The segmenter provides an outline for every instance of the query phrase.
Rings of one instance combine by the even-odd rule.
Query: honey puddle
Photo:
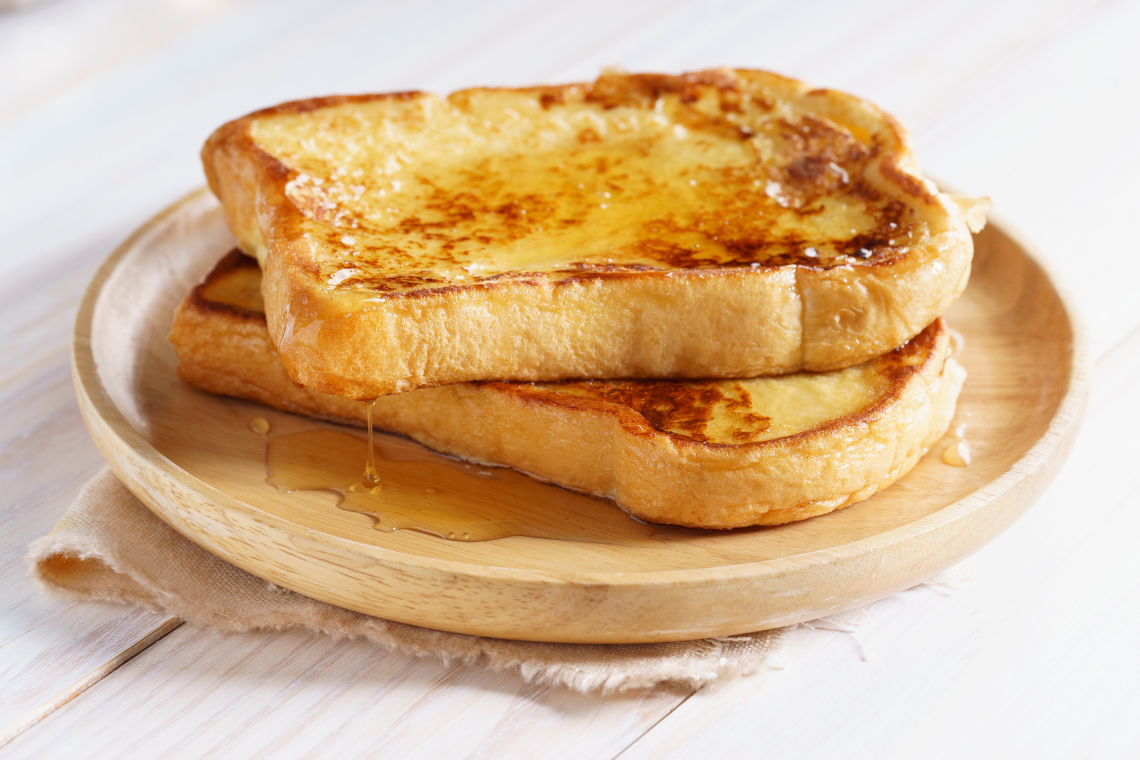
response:
[[[972,452],[968,443],[965,439],[966,424],[962,423],[957,426],[953,432],[954,443],[945,449],[942,454],[942,458],[943,462],[949,465],[960,467],[968,467],[972,460]]]
[[[355,435],[334,430],[320,429],[266,439],[267,482],[283,493],[294,491],[331,491],[340,495],[340,508],[373,516],[380,531],[411,530],[457,541],[484,541],[516,536],[610,544],[632,544],[681,536],[700,535],[706,532],[639,523],[611,503],[540,482],[508,468],[479,466],[437,455],[409,441],[382,434],[374,436],[371,457],[368,443]],[[367,474],[362,477],[362,464],[367,462]],[[379,485],[366,485],[365,478]]]

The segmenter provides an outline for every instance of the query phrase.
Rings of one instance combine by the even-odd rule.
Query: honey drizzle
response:
[[[330,491],[337,494],[339,508],[373,517],[375,529],[387,532],[409,530],[455,541],[478,542],[518,536],[590,543],[633,545],[706,533],[637,522],[611,503],[546,484],[508,468],[481,466],[438,455],[410,441],[373,432],[371,446],[359,436],[328,428],[266,438],[267,483],[284,493],[296,491]],[[367,460],[375,481],[384,487],[370,486],[361,476],[360,461]]]
[[[957,426],[952,434],[955,442],[943,450],[942,457],[942,461],[947,464],[958,467],[968,467],[972,460],[972,453],[968,443],[965,439],[966,424],[962,423]]]
[[[373,423],[375,400],[367,402],[367,452],[366,463],[362,481],[364,487],[372,489],[379,489],[381,485],[379,475],[376,466],[374,443]]]

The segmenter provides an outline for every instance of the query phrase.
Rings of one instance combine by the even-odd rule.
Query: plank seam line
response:
[[[1109,363],[1118,353],[1122,353],[1130,348],[1130,344],[1134,342],[1140,342],[1140,325],[1137,325],[1126,335],[1095,359],[1094,364],[1094,369],[1099,370],[1103,366]]]
[[[185,622],[177,618],[168,618],[130,646],[95,669],[85,677],[11,725],[0,734],[0,749],[81,694],[114,672],[119,668],[181,626]]]
[[[639,741],[647,735],[674,712],[701,690],[697,689],[687,695],[667,712],[651,725],[647,727],[644,731],[618,752],[612,759],[617,760]]]

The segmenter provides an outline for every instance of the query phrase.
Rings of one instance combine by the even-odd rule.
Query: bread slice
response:
[[[420,387],[487,379],[544,380],[590,377],[744,377],[841,368],[868,360],[901,345],[945,311],[966,284],[973,247],[968,227],[981,227],[980,206],[942,194],[918,173],[905,132],[894,119],[863,100],[768,73],[725,69],[674,76],[606,73],[594,83],[517,89],[469,89],[444,97],[417,92],[325,98],[288,103],[227,123],[210,137],[201,153],[207,177],[243,250],[260,260],[270,335],[291,377],[308,387],[360,400]]]
[[[655,380],[566,382],[545,384],[492,382],[442,386],[378,398],[374,411],[377,427],[410,437],[439,452],[481,463],[508,465],[543,480],[610,499],[636,517],[652,522],[703,528],[727,528],[785,523],[825,513],[865,499],[906,473],[949,426],[965,372],[951,357],[947,331],[938,319],[905,346],[862,365],[824,373],[740,380],[698,381]],[[188,382],[207,391],[254,400],[287,411],[358,425],[364,420],[367,404],[295,385],[285,371],[272,344],[261,307],[260,272],[255,261],[234,250],[189,296],[178,310],[170,336],[180,358],[179,374]]]

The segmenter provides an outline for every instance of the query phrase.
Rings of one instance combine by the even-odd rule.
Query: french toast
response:
[[[467,89],[446,96],[412,92],[302,100],[259,111],[219,127],[201,150],[207,178],[242,249],[260,261],[269,334],[291,378],[306,387],[354,399],[368,399],[416,388],[481,380],[551,381],[572,378],[737,378],[836,369],[862,363],[904,344],[944,312],[966,285],[972,253],[971,231],[984,223],[984,203],[942,195],[917,169],[907,135],[893,118],[861,99],[764,72],[724,69],[679,75],[605,73],[594,83],[512,89]]]
[[[610,499],[637,518],[651,522],[702,528],[725,528],[786,523],[829,512],[867,498],[906,473],[949,426],[965,372],[950,355],[949,333],[939,318],[902,347],[863,364],[829,372],[734,380],[629,380],[544,383],[476,382],[429,388],[378,398],[373,409],[376,427],[410,437],[436,451],[483,464],[507,465],[545,481]],[[287,411],[360,426],[364,421],[368,404],[296,385],[286,372],[271,341],[261,299],[261,273],[255,261],[236,250],[225,257],[179,306],[170,336],[179,356],[179,376],[206,391],[257,401]]]

